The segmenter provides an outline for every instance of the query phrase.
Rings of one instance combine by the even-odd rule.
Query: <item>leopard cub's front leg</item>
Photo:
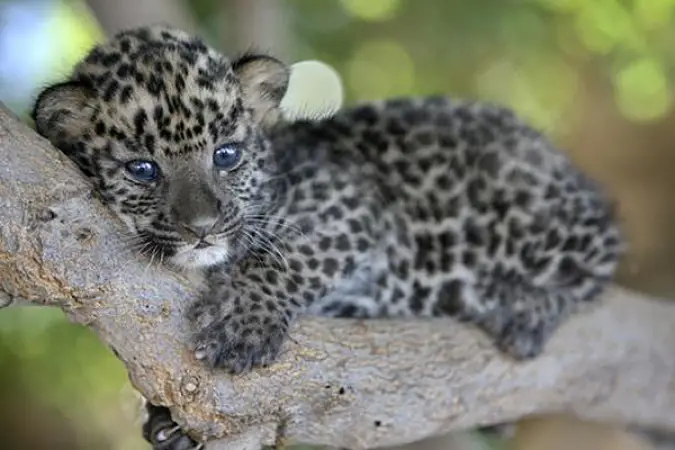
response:
[[[250,267],[244,264],[229,274],[215,274],[209,282],[210,289],[189,309],[188,317],[196,331],[193,343],[195,357],[212,367],[225,369],[236,375],[257,366],[264,366],[273,362],[276,358],[287,335],[290,323],[298,311],[300,303],[295,299],[291,299],[279,288],[292,282],[290,273],[272,268]],[[277,287],[272,291],[269,285],[272,280]]]

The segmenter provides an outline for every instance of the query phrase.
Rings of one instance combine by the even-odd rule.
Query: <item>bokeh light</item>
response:
[[[400,95],[411,90],[415,81],[415,69],[413,60],[407,51],[400,45],[394,41],[382,40],[373,40],[365,43],[357,47],[356,51],[348,63],[346,76],[355,96],[362,99],[375,99],[390,96]]]
[[[384,21],[393,18],[401,5],[401,0],[340,0],[340,2],[346,11],[348,11],[353,16],[366,21]]]
[[[663,66],[657,60],[650,58],[642,58],[628,64],[616,73],[614,81],[617,106],[624,115],[633,120],[653,120],[663,116],[670,108],[672,104],[672,95]]]

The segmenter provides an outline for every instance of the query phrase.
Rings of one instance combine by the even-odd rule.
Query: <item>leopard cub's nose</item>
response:
[[[214,231],[214,227],[218,219],[209,217],[207,218],[200,218],[196,219],[184,224],[184,228],[194,234],[196,238],[202,239],[210,234]]]
[[[190,245],[195,245],[199,248],[204,248],[213,244],[210,240],[209,236],[213,234],[217,219],[218,218],[200,218],[199,220],[179,221],[176,224],[178,232],[184,241]]]

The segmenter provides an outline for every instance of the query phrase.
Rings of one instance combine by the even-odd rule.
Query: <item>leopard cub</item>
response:
[[[156,26],[125,31],[93,49],[75,68],[68,80],[45,89],[37,98],[33,115],[38,131],[69,156],[94,183],[105,203],[119,216],[147,254],[158,256],[172,267],[201,274],[207,288],[193,304],[187,317],[194,329],[192,345],[195,356],[209,366],[237,373],[274,362],[294,320],[300,314],[363,318],[451,316],[481,327],[504,353],[519,359],[536,357],[563,319],[580,304],[593,301],[612,277],[624,246],[609,200],[600,186],[575,167],[562,152],[505,107],[441,97],[413,98],[371,102],[345,109],[326,119],[285,123],[278,108],[288,86],[289,68],[271,56],[250,53],[230,60],[196,38],[178,30]],[[167,411],[151,406],[146,436],[157,449],[176,450],[197,444],[182,433],[167,433]]]

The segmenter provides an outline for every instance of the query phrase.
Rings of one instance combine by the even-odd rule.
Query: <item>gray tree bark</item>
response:
[[[528,363],[517,363],[500,355],[481,332],[448,319],[371,321],[303,318],[295,325],[278,364],[237,377],[204,369],[186,348],[190,333],[182,313],[195,294],[181,278],[126,251],[120,237],[121,227],[95,197],[89,185],[70,162],[0,105],[0,305],[38,304],[60,307],[71,321],[88,326],[113,349],[129,371],[131,382],[154,403],[170,406],[176,420],[201,438],[213,440],[209,449],[254,448],[261,443],[298,441],[358,449],[401,444],[465,428],[510,421],[533,413],[568,412],[587,418],[675,431],[675,305],[614,286],[605,294],[601,306],[570,319],[555,335],[543,356]]]

